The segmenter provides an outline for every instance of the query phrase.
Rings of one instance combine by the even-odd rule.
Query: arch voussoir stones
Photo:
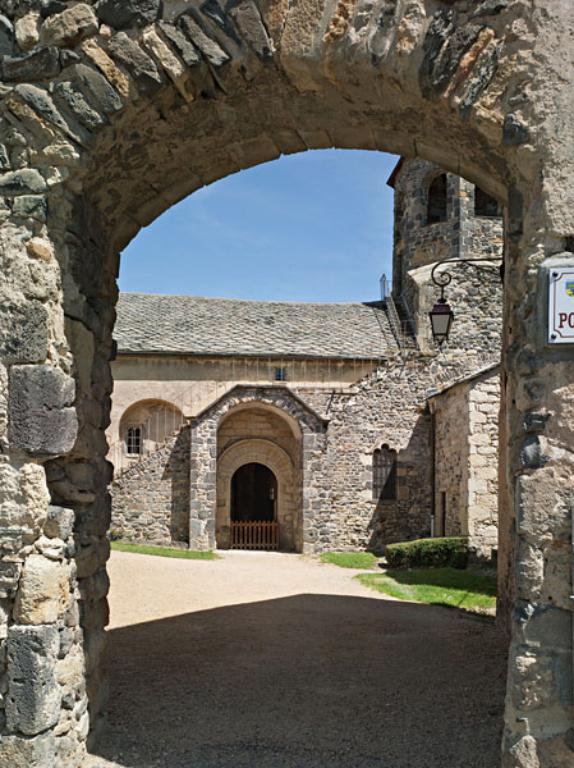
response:
[[[570,260],[574,226],[572,65],[569,58],[574,23],[569,3],[513,0],[384,0],[380,2],[298,3],[101,0],[90,2],[0,0],[0,272],[0,664],[7,686],[0,699],[0,763],[65,768],[81,765],[88,740],[99,732],[106,692],[102,660],[105,643],[110,471],[104,434],[109,415],[113,323],[119,251],[140,229],[185,195],[226,175],[291,152],[328,147],[366,148],[421,156],[467,178],[508,204],[506,237],[504,391],[500,561],[501,599],[511,636],[503,759],[504,768],[549,768],[572,762],[572,686],[567,682],[572,653],[571,498],[573,360],[570,346],[549,347],[545,341],[544,264],[559,254]],[[534,434],[545,461],[530,461]],[[215,503],[213,483],[204,489],[208,503]],[[216,435],[210,435],[209,450],[216,451]],[[313,450],[306,433],[302,450]]]

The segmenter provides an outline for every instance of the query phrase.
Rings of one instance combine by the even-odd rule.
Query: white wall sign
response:
[[[548,340],[551,344],[574,343],[574,267],[557,267],[550,270],[549,277],[549,313]]]

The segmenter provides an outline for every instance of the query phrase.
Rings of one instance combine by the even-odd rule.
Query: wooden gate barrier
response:
[[[236,521],[231,523],[231,549],[278,550],[279,546],[279,524],[274,521]]]

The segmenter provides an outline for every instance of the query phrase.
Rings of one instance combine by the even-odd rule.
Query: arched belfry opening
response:
[[[448,194],[447,175],[443,173],[432,179],[428,189],[427,206],[427,224],[430,225],[447,221],[448,211]]]

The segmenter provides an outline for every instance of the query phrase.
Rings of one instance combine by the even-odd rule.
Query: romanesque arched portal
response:
[[[513,602],[512,633],[503,755],[504,766],[558,766],[572,763],[572,627],[571,580],[572,348],[545,345],[544,270],[574,250],[572,52],[573,21],[570,0],[343,0],[331,3],[240,0],[232,3],[111,0],[84,3],[1,0],[0,29],[3,80],[0,146],[2,298],[0,320],[0,445],[1,455],[2,637],[7,637],[5,718],[1,718],[2,760],[8,764],[77,765],[89,731],[96,732],[105,697],[101,663],[106,615],[109,504],[105,489],[110,479],[104,434],[109,412],[111,342],[119,251],[136,232],[180,198],[222,176],[290,152],[326,147],[379,149],[424,157],[465,176],[508,204],[506,269],[505,396],[502,547],[505,597]]]

